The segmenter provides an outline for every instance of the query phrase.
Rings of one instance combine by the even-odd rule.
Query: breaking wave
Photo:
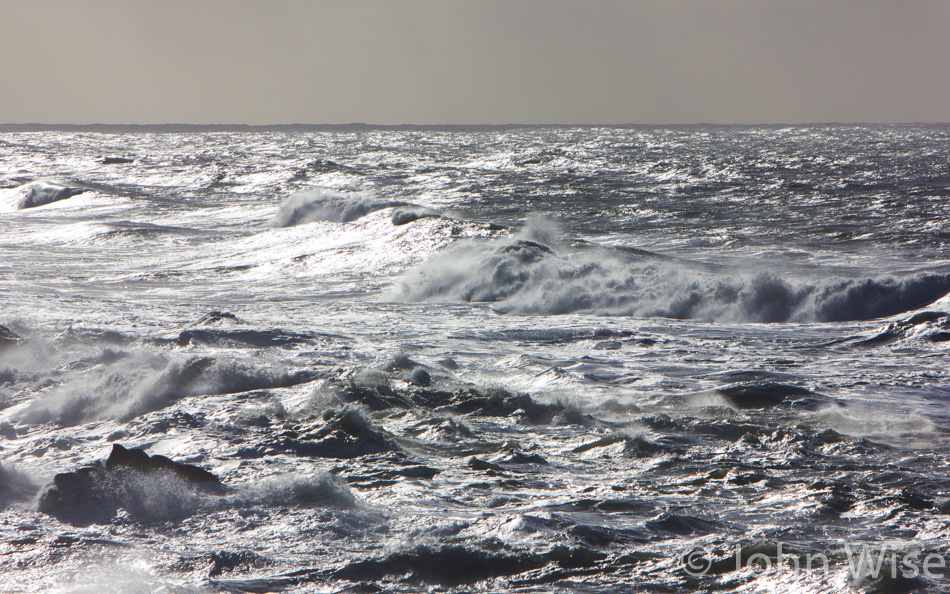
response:
[[[352,222],[372,212],[386,208],[408,205],[404,202],[392,201],[378,201],[370,193],[341,192],[326,188],[316,188],[292,193],[280,206],[277,213],[271,221],[272,227],[288,227],[316,221],[345,222]]]
[[[33,496],[37,488],[29,476],[25,473],[15,468],[0,464],[0,511],[12,503],[28,499]]]
[[[78,194],[85,192],[88,188],[76,187],[52,182],[36,181],[11,189],[0,195],[0,210],[13,211],[41,206],[69,198]]]
[[[73,525],[83,525],[112,522],[119,510],[125,510],[131,519],[140,522],[151,522],[182,518],[195,512],[201,505],[205,493],[200,486],[167,469],[151,472],[141,472],[125,468],[108,471],[100,464],[82,468],[75,472],[58,474],[41,495],[38,502],[38,511],[48,514]]]
[[[240,488],[231,493],[218,493],[194,484],[170,471],[149,472],[123,471],[91,480],[82,475],[72,491],[67,496],[67,501],[53,504],[48,501],[49,488],[40,501],[39,509],[68,523],[79,525],[111,522],[120,510],[124,510],[133,521],[145,523],[180,519],[202,511],[212,513],[219,510],[287,506],[350,508],[356,506],[357,500],[346,484],[330,475],[298,476],[289,475],[265,479],[254,485]]]
[[[345,482],[329,474],[300,475],[292,474],[284,474],[267,478],[244,487],[228,498],[229,504],[236,507],[283,506],[330,507],[347,508],[357,506],[356,496]]]
[[[584,312],[598,314],[734,322],[834,322],[877,319],[911,311],[928,305],[950,293],[950,273],[922,273],[862,278],[834,278],[819,280],[784,278],[766,271],[728,273],[647,253],[626,253],[605,249],[551,248],[529,232],[520,236],[492,241],[459,243],[406,273],[389,296],[406,301],[491,302],[499,312],[529,315],[545,315]]]
[[[146,413],[162,409],[184,398],[192,396],[226,394],[291,386],[314,379],[312,372],[300,371],[291,372],[266,366],[255,365],[241,361],[206,357],[195,357],[184,360],[168,360],[162,357],[139,356],[128,358],[102,368],[83,379],[57,388],[47,396],[33,402],[19,414],[19,421],[31,424],[50,423],[69,426],[97,419],[113,419],[127,421]]]

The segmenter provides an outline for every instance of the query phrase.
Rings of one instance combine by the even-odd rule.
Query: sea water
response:
[[[786,592],[947,591],[950,575],[950,406],[950,127],[900,126],[371,129],[187,132],[6,132],[0,139],[0,592],[372,592],[376,591],[649,592]],[[207,490],[172,471],[105,469],[114,444],[209,470],[221,487]],[[51,503],[57,474],[83,474],[92,486]]]

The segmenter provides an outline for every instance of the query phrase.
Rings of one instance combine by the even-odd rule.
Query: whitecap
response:
[[[271,221],[273,227],[288,227],[318,221],[341,222],[352,222],[372,212],[386,208],[408,205],[404,202],[394,201],[379,201],[368,192],[343,192],[327,188],[315,188],[292,193],[280,206],[277,213]]]
[[[7,212],[37,207],[63,200],[87,191],[87,188],[66,185],[54,182],[36,181],[18,187],[0,194],[0,209]]]

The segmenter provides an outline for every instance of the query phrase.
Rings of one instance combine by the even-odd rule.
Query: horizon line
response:
[[[848,127],[871,126],[947,126],[950,122],[833,122],[780,123],[757,123],[753,124],[704,122],[685,124],[655,124],[633,123],[611,124],[560,124],[556,123],[536,124],[514,123],[496,124],[378,124],[359,122],[336,124],[306,124],[302,123],[280,124],[194,124],[190,123],[136,124],[94,123],[88,124],[42,123],[0,123],[0,132],[86,131],[101,132],[115,131],[198,132],[235,131],[363,131],[376,130],[399,131],[485,131],[519,129],[536,129],[607,128],[626,129],[723,127]]]

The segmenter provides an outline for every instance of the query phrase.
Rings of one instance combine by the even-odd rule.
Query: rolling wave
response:
[[[160,356],[147,354],[120,358],[109,364],[92,369],[89,376],[60,386],[44,397],[32,401],[18,416],[19,421],[28,424],[54,423],[63,426],[71,426],[97,419],[118,419],[127,421],[145,413],[160,410],[188,396],[223,394],[290,386],[312,380],[314,375],[304,371],[292,372],[236,360],[217,359],[209,357],[195,357],[184,360],[173,360]]]
[[[0,195],[0,209],[7,211],[15,211],[42,206],[69,198],[87,191],[87,188],[67,185],[53,182],[41,181],[35,181],[7,191]]]
[[[378,201],[370,193],[341,192],[326,188],[316,188],[292,193],[280,206],[277,213],[271,221],[273,227],[288,227],[316,221],[345,222],[352,222],[372,212],[386,208],[409,205],[405,202],[393,201]]]
[[[775,323],[780,322],[834,322],[868,320],[888,317],[925,307],[950,293],[950,274],[921,272],[907,275],[888,275],[860,278],[829,278],[817,280],[781,277],[767,270],[730,272],[645,254],[579,251],[568,248],[556,250],[531,238],[530,231],[518,237],[457,244],[437,254],[402,277],[390,295],[406,301],[463,302],[485,302],[494,304],[498,312],[528,315],[554,315],[580,312],[611,316],[659,317],[729,322]]]

